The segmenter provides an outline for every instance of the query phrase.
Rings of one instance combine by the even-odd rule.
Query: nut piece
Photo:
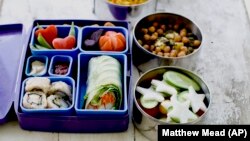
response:
[[[110,22],[107,22],[103,25],[106,26],[116,26],[114,24]]]

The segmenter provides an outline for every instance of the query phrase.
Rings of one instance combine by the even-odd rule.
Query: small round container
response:
[[[153,117],[147,114],[141,107],[136,100],[141,94],[137,93],[135,89],[137,86],[146,85],[150,85],[151,80],[155,78],[159,78],[161,76],[167,71],[171,70],[174,71],[179,72],[187,76],[188,76],[197,82],[200,86],[205,95],[206,96],[204,101],[207,107],[207,109],[198,119],[191,122],[185,124],[194,124],[201,120],[206,114],[210,106],[211,100],[211,95],[208,87],[206,83],[197,75],[192,72],[185,69],[179,67],[165,66],[164,67],[160,67],[150,70],[142,75],[135,84],[135,86],[132,93],[134,98],[133,103],[133,121],[135,125],[141,133],[149,139],[152,140],[157,140],[157,129],[158,125],[169,125],[172,123],[167,123]]]
[[[141,4],[132,5],[126,6],[128,5],[120,5],[112,3],[107,0],[94,0],[94,12],[100,19],[111,20],[127,20],[132,22],[132,24],[139,18],[151,13],[153,13],[156,11],[157,1],[158,0],[149,0]],[[106,14],[103,14],[104,13]]]
[[[175,63],[176,63],[177,60],[185,60],[188,58],[189,60],[194,58],[196,58],[192,56],[196,56],[200,49],[202,48],[203,38],[201,30],[196,23],[187,18],[181,15],[172,13],[167,13],[163,12],[165,13],[156,13],[148,15],[139,20],[135,25],[133,32],[133,40],[134,40],[133,44],[135,47],[134,51],[135,50],[137,55],[135,56],[136,59],[134,63],[140,62],[141,61],[145,62],[145,58],[147,58],[147,60],[155,59],[155,58],[168,63],[164,65],[171,65]],[[165,57],[159,56],[146,49],[141,45],[140,45],[138,41],[140,36],[141,36],[141,29],[152,25],[153,22],[158,22],[162,23],[163,21],[167,21],[168,24],[172,24],[179,23],[185,26],[185,28],[189,29],[194,35],[196,35],[198,40],[202,42],[201,43],[200,46],[191,53],[187,55],[180,57]],[[136,56],[147,56],[145,57],[136,58]],[[144,59],[139,59],[142,58]]]

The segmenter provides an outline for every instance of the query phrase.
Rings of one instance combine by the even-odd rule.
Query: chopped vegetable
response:
[[[46,48],[51,49],[52,49],[52,46],[46,41],[41,33],[39,33],[37,39],[40,45]]]
[[[54,39],[52,43],[54,48],[57,49],[72,49],[74,48],[76,44],[76,40],[75,33],[74,23],[72,22],[70,30],[68,36],[64,38],[58,38]]]
[[[193,86],[193,88],[197,91],[201,90],[200,89],[200,86],[194,81],[190,78],[185,75],[182,74],[178,72],[172,71],[166,71],[168,72],[164,73],[163,77],[165,81],[173,85],[184,89],[188,89],[190,87],[188,86]]]
[[[35,35],[37,38],[39,34],[41,34],[50,46],[51,44],[52,46],[52,42],[58,35],[57,36],[58,32],[57,29],[55,25],[50,25],[44,29],[45,28],[42,28],[38,23],[38,28],[40,29],[36,30]]]
[[[171,105],[174,108],[166,115],[168,115],[167,120],[174,120],[176,122],[183,123],[187,123],[191,121],[195,120],[199,117],[198,116],[189,110],[190,101],[180,102],[177,100],[177,95],[173,95],[170,100],[171,102],[171,104],[169,106]]]
[[[151,84],[155,86],[155,90],[158,92],[167,93],[165,94],[173,95],[177,94],[177,90],[172,86],[168,84],[167,83],[162,81],[156,80],[153,79],[151,82]]]
[[[190,101],[191,107],[193,112],[196,113],[200,110],[205,111],[207,110],[207,108],[204,102],[205,96],[205,94],[197,94],[193,87],[191,86],[187,89],[189,89],[189,94],[186,96],[189,101]]]

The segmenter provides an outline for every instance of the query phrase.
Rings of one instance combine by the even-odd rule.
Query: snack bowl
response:
[[[75,106],[76,114],[79,116],[88,116],[92,117],[96,116],[109,117],[121,117],[127,114],[128,114],[127,95],[126,85],[127,67],[127,59],[126,55],[122,54],[118,54],[98,53],[80,53],[78,57],[78,72],[77,85],[76,102]],[[91,58],[96,57],[103,56],[103,55],[112,57],[119,61],[121,65],[121,79],[120,77],[122,84],[122,98],[121,105],[119,109],[87,109],[85,108],[86,100],[86,93],[88,85],[87,84],[88,76],[89,76],[88,72],[89,66],[89,62]]]
[[[123,5],[117,4],[110,2],[107,0],[94,0],[94,13],[101,19],[103,19],[108,20],[106,19],[113,20],[124,20],[131,21],[132,23],[132,24],[139,18],[148,14],[152,13],[156,11],[157,1],[158,0],[149,0],[140,4],[127,5]],[[103,14],[104,13],[106,14]]]
[[[26,92],[25,88],[27,84],[26,84],[29,79],[33,78],[35,77],[30,77],[28,78],[27,78],[23,81],[21,91],[21,96],[19,102],[20,107],[22,112],[28,114],[37,114],[42,115],[46,114],[53,115],[71,115],[74,111],[75,95],[75,80],[70,77],[39,77],[42,78],[47,78],[49,79],[51,83],[56,82],[57,82],[61,81],[66,83],[66,84],[70,86],[71,90],[71,98],[66,99],[71,101],[71,102],[69,107],[65,108],[49,108],[47,107],[48,105],[44,108],[36,108],[38,109],[27,108],[23,105],[24,99],[25,94]],[[47,92],[46,94],[46,104],[48,101],[48,97],[50,96]],[[33,98],[29,97],[28,98],[27,100],[31,100]],[[43,98],[41,95],[39,99],[41,99]],[[35,91],[30,91],[33,92]],[[37,78],[39,78],[38,76]],[[56,95],[55,93],[54,95]]]
[[[38,42],[37,38],[35,34],[36,31],[40,29],[39,28],[38,26],[35,26],[32,31],[31,36],[31,40],[29,45],[30,47],[31,53],[34,55],[45,55],[49,57],[51,57],[55,55],[68,55],[74,57],[76,57],[78,52],[79,52],[79,48],[80,42],[79,44],[79,39],[78,39],[80,35],[79,34],[79,28],[78,26],[74,26],[75,34],[76,44],[74,48],[72,49],[54,49],[53,46],[51,45],[53,49],[39,49],[34,46],[39,45]],[[57,38],[64,38],[68,36],[71,28],[71,25],[55,25],[57,29]],[[50,25],[40,25],[40,27],[44,28],[44,29]]]
[[[36,55],[28,57],[27,61],[26,66],[25,72],[26,76],[42,76],[46,75],[48,66],[48,58],[47,56],[39,55]],[[40,64],[39,62],[43,63],[44,64],[44,68],[41,72],[37,72],[31,73],[32,71],[32,63],[35,61],[39,61],[38,64]],[[35,69],[37,70],[36,67]]]
[[[132,92],[133,96],[133,122],[138,130],[145,136],[151,140],[157,140],[157,130],[158,125],[162,125],[185,124],[194,124],[199,122],[206,114],[209,109],[211,102],[211,95],[209,89],[207,85],[199,76],[192,72],[188,70],[179,67],[169,66],[162,66],[164,67],[160,67],[152,69],[143,74],[138,80],[135,84],[135,87]],[[199,114],[200,110],[196,113],[195,112],[196,118],[187,122],[184,123],[176,122],[177,120],[171,117],[170,116],[171,121],[167,121],[169,115],[168,114],[175,108],[171,109],[170,108],[165,112],[167,113],[162,114],[161,104],[160,101],[156,107],[155,107],[153,111],[142,106],[143,105],[141,101],[142,94],[138,92],[138,86],[145,88],[148,88],[153,86],[151,84],[153,79],[160,80],[164,79],[166,83],[165,77],[162,75],[170,71],[180,73],[186,76],[191,79],[195,82],[200,86],[200,89],[196,92],[199,94],[203,93],[205,97],[203,101],[206,106],[206,110]],[[184,92],[184,88],[180,88],[177,93],[178,99],[178,101],[181,96],[181,93]],[[173,94],[168,100],[172,102],[172,100]],[[193,112],[191,107],[190,105],[189,110]],[[158,113],[154,113],[155,109],[156,109]],[[166,96],[165,98],[164,102],[165,100],[166,102]],[[173,86],[172,83],[171,86]]]
[[[202,32],[196,23],[189,19],[181,15],[172,13],[155,13],[146,16],[137,21],[133,30],[133,43],[136,49],[138,54],[135,56],[145,56],[141,61],[145,61],[145,57],[149,60],[153,59],[157,59],[170,62],[166,65],[174,64],[176,61],[190,59],[195,59],[198,53],[202,47],[203,39]],[[141,57],[134,62],[140,62]]]
[[[129,39],[128,30],[126,28],[117,26],[112,27],[110,26],[86,26],[82,28],[81,33],[82,36],[80,38],[81,44],[80,51],[85,52],[92,52],[109,53],[119,53],[126,54],[128,52],[129,48]],[[105,35],[105,33],[109,31],[118,33],[122,33],[122,34],[125,38],[126,43],[125,48],[124,50],[120,51],[101,51],[100,48],[99,44],[99,40],[98,38],[94,46],[86,46],[85,43],[86,40],[91,38],[91,36],[94,32],[102,30],[101,36]]]
[[[49,75],[52,76],[61,76],[59,77],[66,76],[72,76],[72,72],[73,58],[71,56],[61,55],[56,55],[51,58],[51,62],[49,68]],[[56,74],[56,65],[61,65],[59,64],[64,65],[68,66],[67,67],[67,72],[64,74]]]

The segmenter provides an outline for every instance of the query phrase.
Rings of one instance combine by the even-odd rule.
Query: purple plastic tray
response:
[[[36,115],[24,113],[21,110],[19,106],[20,94],[20,90],[22,82],[27,77],[25,74],[25,68],[26,62],[28,57],[32,55],[30,49],[28,45],[31,39],[31,32],[33,28],[39,23],[41,25],[46,25],[53,24],[58,25],[67,24],[71,24],[72,21],[79,27],[98,23],[98,24],[102,25],[106,22],[104,21],[82,20],[36,20],[26,36],[22,35],[22,24],[18,32],[19,37],[20,41],[22,37],[26,37],[25,42],[21,43],[14,42],[15,46],[13,46],[13,42],[4,44],[6,49],[8,45],[9,46],[19,49],[15,60],[15,57],[12,58],[13,60],[14,67],[8,63],[4,67],[4,69],[9,68],[8,73],[14,75],[10,77],[12,78],[9,83],[6,83],[6,81],[0,81],[0,85],[9,84],[10,83],[14,85],[6,87],[4,92],[0,89],[0,95],[16,94],[6,98],[9,102],[2,106],[1,105],[3,99],[0,99],[0,108],[4,106],[4,110],[0,109],[0,114],[2,117],[2,110],[6,114],[9,110],[13,101],[14,101],[15,111],[17,115],[18,120],[21,127],[26,130],[40,131],[59,132],[120,132],[128,130],[129,118],[128,114],[121,116],[108,116],[102,117],[97,115],[95,116],[77,116],[75,112],[71,116],[51,115]],[[128,22],[111,21],[116,25],[124,27],[129,29]],[[131,56],[128,52],[128,71],[130,71],[130,64]],[[127,86],[129,86],[129,83],[131,72],[129,72],[127,78],[128,82]],[[6,80],[5,76],[1,76],[0,72],[0,80]],[[5,119],[0,118],[0,122],[4,122]],[[76,80],[77,76],[72,75],[72,77]],[[0,57],[4,56],[4,53],[0,53]],[[21,60],[18,61],[20,57],[21,54]],[[76,75],[78,73],[72,72]],[[0,45],[2,43],[0,39]],[[75,60],[74,63],[78,63]],[[1,60],[0,58],[0,63],[2,63]],[[2,69],[1,71],[6,71]],[[1,27],[0,28],[1,33]],[[1,34],[0,32],[0,38]],[[5,108],[8,107],[8,109]]]

